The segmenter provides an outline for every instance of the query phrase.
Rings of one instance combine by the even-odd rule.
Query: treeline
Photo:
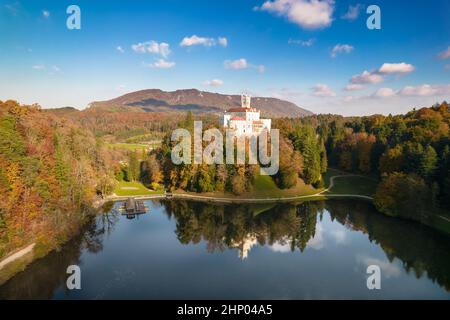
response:
[[[433,213],[450,209],[450,144],[449,135],[450,115],[448,103],[444,102],[431,107],[412,111],[404,115],[390,116],[374,115],[375,116],[345,118],[340,116],[326,115],[313,116],[302,119],[301,123],[313,126],[325,145],[328,160],[331,166],[350,172],[367,174],[381,179],[375,197],[375,204],[379,210],[389,215],[403,217],[421,221],[427,221]],[[281,119],[275,122],[280,126],[287,127],[291,126],[297,120]]]
[[[111,192],[115,181],[112,172],[112,164],[116,161],[114,153],[103,146],[100,140],[96,139],[90,131],[81,128],[68,119],[62,119],[50,113],[41,111],[39,105],[23,106],[14,101],[0,102],[0,258],[14,249],[34,241],[46,248],[53,247],[76,232],[85,219],[94,198],[98,194],[107,194]]]
[[[97,137],[103,137],[115,141],[134,143],[143,141],[160,140],[168,133],[177,128],[179,122],[183,120],[185,116],[183,112],[169,114],[161,112],[108,111],[92,109],[92,108],[81,111],[74,109],[59,108],[61,109],[49,109],[45,111],[70,120],[79,124],[80,126],[89,130]],[[211,116],[205,115],[200,118],[210,121]]]

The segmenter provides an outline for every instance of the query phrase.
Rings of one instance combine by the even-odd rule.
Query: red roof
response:
[[[229,120],[243,120],[241,121],[245,120],[241,117],[240,117],[234,116],[236,117],[233,117]]]

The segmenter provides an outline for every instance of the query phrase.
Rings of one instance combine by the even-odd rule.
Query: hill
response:
[[[89,104],[89,109],[95,109],[105,111],[170,112],[191,111],[194,113],[221,113],[230,108],[238,106],[241,104],[239,95],[227,95],[202,91],[191,89],[179,90],[168,92],[157,89],[147,89],[126,94],[110,100],[93,102]],[[263,97],[252,97],[252,106],[261,110],[263,116],[270,117],[288,117],[293,118],[311,115],[314,113],[299,107],[293,103],[275,98]]]

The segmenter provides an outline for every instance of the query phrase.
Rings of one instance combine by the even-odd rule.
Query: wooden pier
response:
[[[131,197],[127,199],[122,208],[123,214],[127,216],[127,218],[131,219],[135,219],[136,215],[144,214],[146,213],[148,209],[145,205],[143,200],[135,199]]]

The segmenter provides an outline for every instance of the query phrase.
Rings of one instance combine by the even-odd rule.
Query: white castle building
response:
[[[229,129],[235,130],[238,136],[243,135],[247,136],[257,135],[264,129],[271,130],[271,119],[260,119],[260,110],[251,107],[251,97],[247,95],[241,95],[241,107],[236,108],[232,108],[225,112],[223,116],[223,126]]]

